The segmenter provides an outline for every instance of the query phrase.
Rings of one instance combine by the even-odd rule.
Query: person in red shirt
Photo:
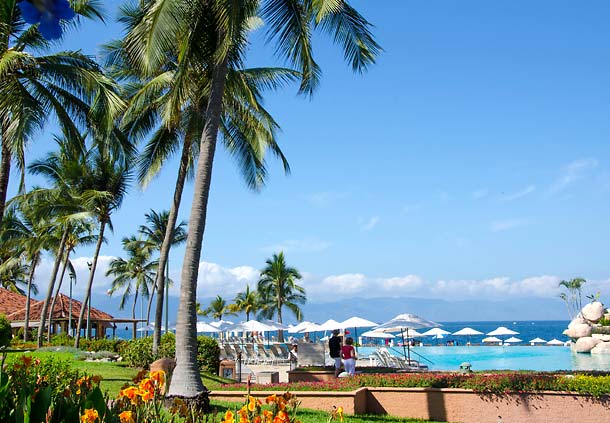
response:
[[[356,360],[356,354],[355,350],[353,346],[353,338],[347,337],[345,343],[341,348],[341,357],[343,360],[344,367],[346,372],[350,374],[350,376],[354,376],[355,372]]]

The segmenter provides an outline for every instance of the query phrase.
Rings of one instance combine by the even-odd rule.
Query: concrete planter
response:
[[[483,394],[463,389],[410,388],[365,388],[349,392],[323,392],[301,391],[294,392],[301,402],[301,407],[330,412],[333,406],[342,406],[346,414],[386,414],[398,417],[406,417],[428,419],[439,421],[473,423],[528,422],[595,423],[607,421],[610,411],[610,397],[606,396],[598,398],[577,394],[558,392],[546,392],[526,394],[509,394],[499,395]],[[210,393],[210,399],[243,402],[244,391],[214,391]],[[254,391],[252,395],[262,399],[274,393],[280,394],[284,392]]]

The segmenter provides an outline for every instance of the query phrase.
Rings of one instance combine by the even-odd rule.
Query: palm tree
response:
[[[170,155],[182,150],[174,194],[169,216],[169,222],[160,254],[159,263],[160,269],[164,269],[168,259],[173,226],[176,221],[186,177],[192,174],[199,150],[198,140],[203,129],[205,108],[207,104],[206,83],[210,80],[209,70],[199,65],[178,66],[174,52],[169,52],[164,63],[151,75],[142,56],[138,53],[147,41],[132,35],[129,39],[112,43],[107,46],[110,67],[117,78],[129,80],[131,104],[125,115],[124,123],[133,137],[140,139],[153,130],[154,122],[161,122],[145,148],[140,160],[139,173],[140,184],[145,187],[157,174]],[[243,176],[250,188],[258,190],[264,183],[266,172],[264,160],[266,151],[270,150],[282,160],[285,171],[289,171],[288,164],[275,140],[276,123],[262,106],[262,94],[265,90],[278,88],[298,77],[299,73],[289,69],[275,68],[258,68],[254,69],[229,69],[223,109],[223,119],[220,126],[221,138],[228,151],[237,159]],[[121,9],[128,34],[136,31],[146,17],[141,10],[150,4]],[[163,301],[164,273],[160,270],[157,274],[160,299],[157,303],[156,320],[161,318]],[[153,353],[157,351],[160,338],[161,320],[155,323],[153,342]]]
[[[567,293],[562,293],[558,296],[565,302],[569,314],[572,320],[580,313],[582,309],[582,287],[587,281],[583,278],[574,278],[568,281],[564,280],[559,282],[559,287],[563,287],[567,289]]]
[[[79,316],[74,347],[78,348],[80,340],[80,330],[83,324],[85,309],[84,305],[89,301],[99,255],[104,238],[104,234],[107,224],[112,229],[110,217],[121,205],[126,194],[131,175],[129,159],[122,156],[116,152],[108,150],[99,144],[88,151],[85,166],[87,170],[84,184],[85,189],[83,195],[87,202],[86,206],[95,215],[99,225],[99,230],[95,249],[86,290]]]
[[[126,44],[135,43],[134,39],[145,37],[145,46],[135,51],[148,71],[160,68],[171,52],[180,51],[177,62],[180,70],[199,66],[207,69],[210,76],[205,89],[208,93],[201,137],[187,242],[181,277],[181,294],[176,337],[176,366],[169,391],[170,395],[194,397],[205,391],[196,364],[195,310],[198,273],[217,138],[222,119],[223,101],[227,87],[229,69],[240,66],[245,60],[248,33],[259,12],[267,26],[269,38],[276,41],[277,52],[300,69],[302,75],[300,92],[312,94],[320,76],[320,71],[312,56],[311,39],[314,28],[330,33],[335,42],[342,46],[345,57],[355,71],[363,71],[373,62],[380,49],[370,33],[370,24],[344,0],[293,0],[287,1],[265,0],[244,0],[237,2],[224,2],[204,0],[158,0],[147,3],[141,25],[126,37]],[[187,71],[178,73],[180,77],[188,75]]]
[[[260,297],[257,291],[251,291],[249,285],[247,285],[246,290],[237,294],[231,307],[232,311],[241,312],[246,312],[246,320],[249,321],[250,313],[256,313],[261,307]]]
[[[94,60],[79,51],[67,51],[44,55],[37,55],[32,52],[46,52],[56,46],[41,35],[36,26],[27,26],[23,20],[16,0],[3,0],[0,5],[0,87],[0,127],[1,147],[0,174],[0,223],[3,217],[12,161],[16,160],[21,172],[20,187],[24,187],[24,177],[26,144],[38,130],[42,129],[49,116],[55,116],[64,133],[77,136],[80,127],[86,126],[91,132],[105,123],[96,120],[97,115],[117,111],[123,103],[113,90],[112,83],[103,73]],[[97,1],[82,0],[72,3],[75,12],[83,17],[101,19]]]
[[[266,261],[266,267],[262,270],[258,285],[259,294],[264,301],[260,316],[271,319],[276,313],[279,324],[283,322],[282,317],[282,310],[285,306],[293,313],[298,320],[302,320],[302,312],[299,305],[306,303],[305,289],[295,283],[302,278],[302,277],[296,268],[286,266],[283,251],[278,254],[274,254],[272,258]],[[283,340],[283,331],[279,331],[278,338],[281,343]]]
[[[94,233],[95,227],[95,223],[90,219],[83,220],[75,220],[70,224],[70,228],[65,241],[64,255],[62,267],[59,278],[58,284],[49,309],[48,318],[48,326],[47,339],[50,339],[51,333],[51,329],[53,325],[52,317],[55,304],[61,289],[66,270],[68,269],[71,275],[76,274],[73,264],[70,260],[70,256],[77,246],[94,244],[97,238]],[[67,329],[71,332],[71,327]],[[57,242],[61,242],[58,238]]]
[[[119,308],[122,310],[132,293],[134,297],[132,308],[133,330],[133,338],[136,338],[136,331],[135,312],[138,296],[145,298],[150,297],[154,282],[156,265],[156,261],[150,261],[151,251],[145,241],[136,238],[133,236],[122,240],[124,250],[127,252],[127,259],[119,258],[113,259],[110,263],[106,276],[110,276],[114,277],[110,291],[111,295],[119,289],[124,289]],[[131,285],[135,282],[135,287]]]
[[[141,225],[139,231],[154,250],[158,251],[162,250],[165,234],[168,233],[170,212],[163,210],[160,214],[152,209],[149,213],[145,214],[147,225]],[[161,315],[155,314],[155,327],[161,326],[163,314],[163,303],[165,303],[165,329],[167,333],[169,326],[168,297],[169,283],[164,284],[164,292],[159,291],[156,303],[161,305],[157,307],[157,312],[161,309]],[[169,246],[176,246],[186,241],[186,229],[185,231],[186,222],[182,221],[172,230],[170,231],[172,238]],[[161,277],[156,277],[155,285],[149,301],[147,312],[147,327],[149,319],[151,301],[157,288],[157,282],[161,279],[169,281],[169,260],[167,260],[163,270],[165,275]]]
[[[236,312],[232,310],[231,305],[227,304],[226,300],[219,295],[217,295],[216,298],[211,301],[209,306],[205,309],[198,313],[203,316],[211,316],[215,320],[222,320],[222,316],[236,315]]]

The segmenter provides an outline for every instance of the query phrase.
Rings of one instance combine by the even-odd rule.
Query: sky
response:
[[[568,0],[492,2],[481,0],[357,1],[352,3],[374,26],[373,33],[385,51],[365,74],[354,74],[344,61],[340,49],[324,34],[315,37],[314,54],[323,71],[322,82],[312,99],[297,95],[296,85],[266,96],[266,106],[282,128],[278,140],[291,165],[291,175],[284,175],[279,162],[270,157],[268,185],[259,193],[248,191],[234,162],[221,148],[216,157],[199,280],[198,297],[233,296],[248,284],[254,285],[265,262],[274,253],[284,251],[288,264],[300,269],[310,302],[357,297],[414,297],[446,299],[514,299],[558,297],[558,281],[581,276],[588,280],[585,293],[600,292],[608,300],[610,283],[607,241],[610,237],[610,42],[610,3],[603,1],[573,2]],[[112,257],[123,255],[120,238],[135,234],[147,211],[168,209],[177,171],[174,159],[145,192],[135,186],[113,219],[115,231],[103,248],[93,301],[103,303],[110,281],[102,274]],[[115,21],[119,0],[106,1],[107,24],[85,22],[80,31],[70,34],[60,47],[98,54],[100,44],[121,36],[121,28]],[[266,43],[264,27],[253,34],[247,66],[286,66]],[[52,149],[52,123],[29,148],[28,158],[38,158]],[[75,292],[82,292],[92,248],[81,248],[75,253],[79,282]],[[183,247],[172,252],[170,269],[174,280],[179,281]],[[193,186],[186,187],[180,216],[188,221]],[[47,257],[36,279],[44,287],[51,260]],[[28,183],[41,182],[29,176]]]

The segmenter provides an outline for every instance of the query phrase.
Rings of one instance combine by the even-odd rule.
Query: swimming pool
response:
[[[567,370],[610,370],[610,355],[573,353],[569,347],[531,346],[474,346],[470,347],[462,346],[455,347],[439,346],[431,347],[411,347],[411,358],[419,360],[423,364],[427,364],[431,370],[458,370],[461,363],[470,362],[473,370],[525,370],[544,371]],[[358,353],[361,358],[369,357],[376,349],[372,347],[360,347]],[[397,356],[403,356],[402,346],[388,349],[391,353]],[[418,354],[426,358],[430,361],[420,358]]]

